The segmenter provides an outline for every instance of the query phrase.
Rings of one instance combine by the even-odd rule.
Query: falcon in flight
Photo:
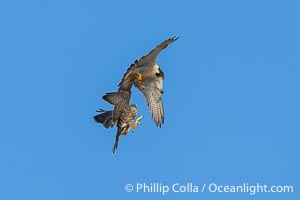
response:
[[[133,83],[138,89],[145,97],[153,119],[155,123],[159,128],[164,122],[164,112],[162,99],[161,94],[163,94],[163,84],[164,74],[157,64],[156,61],[158,54],[170,44],[177,40],[180,37],[174,37],[168,39],[164,41],[158,45],[146,55],[137,60],[132,64],[130,66],[127,70],[118,86],[119,86],[119,91],[128,91],[132,87]],[[137,77],[139,81],[133,81],[132,76]]]
[[[130,123],[125,122],[128,120],[132,120],[136,117],[138,113],[137,106],[136,104],[131,104],[130,106],[130,110],[128,113],[128,115],[130,116],[126,117],[124,115],[117,120],[117,132],[114,146],[112,150],[113,154],[114,154],[118,147],[119,139],[120,136],[123,135],[127,135],[127,134],[131,128],[129,124]],[[110,128],[114,126],[116,122],[116,121],[113,120],[113,110],[108,110],[108,111],[101,109],[100,109],[96,112],[100,112],[100,114],[94,116],[94,120],[99,123],[104,124],[102,125],[106,128]],[[139,120],[143,117],[142,115],[136,120],[135,124],[138,125],[140,124]],[[125,117],[125,121],[124,119]]]
[[[114,110],[112,111],[111,124],[115,124],[117,121],[117,132],[115,142],[113,149],[113,153],[115,153],[116,149],[118,148],[118,144],[119,138],[122,133],[124,134],[126,131],[125,132],[126,127],[136,128],[137,126],[133,120],[136,117],[137,113],[137,109],[136,105],[132,105],[132,106],[129,104],[131,96],[131,92],[129,89],[128,91],[124,91],[107,93],[103,97],[103,99],[109,103],[114,105]]]

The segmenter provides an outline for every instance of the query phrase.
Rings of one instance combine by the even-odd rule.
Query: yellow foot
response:
[[[134,80],[134,84],[136,87],[143,88],[144,87],[144,83],[142,81],[142,74],[138,72],[136,72],[135,75],[136,76]]]
[[[137,73],[137,77],[138,81],[142,81],[142,74],[138,72]]]
[[[143,117],[143,115],[141,115],[136,119],[135,123],[138,125],[142,124],[141,123],[140,121]]]
[[[137,126],[141,125],[141,122],[140,121],[143,117],[143,115],[140,115],[137,119],[136,117],[135,123]],[[131,127],[129,127],[128,129],[128,133],[129,131],[133,131],[135,129]]]

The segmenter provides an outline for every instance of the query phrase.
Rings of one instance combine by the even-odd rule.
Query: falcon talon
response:
[[[141,123],[140,121],[143,117],[143,115],[141,115],[136,119],[135,123],[138,125],[142,124]]]

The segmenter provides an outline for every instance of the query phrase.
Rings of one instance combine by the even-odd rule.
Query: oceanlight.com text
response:
[[[175,193],[245,193],[251,195],[255,195],[258,193],[294,193],[294,187],[290,185],[270,185],[258,183],[254,184],[245,183],[234,185],[228,185],[220,184],[212,182],[213,183],[208,183],[196,184],[191,182],[185,183],[181,183],[177,182],[170,184],[166,184],[158,182],[148,183],[144,182],[142,183],[141,182],[134,184],[126,184],[124,188],[126,192],[147,193],[159,193],[165,195],[170,192]]]

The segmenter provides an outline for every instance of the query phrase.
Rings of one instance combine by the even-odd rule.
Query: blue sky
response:
[[[0,67],[1,108],[0,145],[0,199],[7,200],[28,199],[32,200],[97,199],[251,199],[299,199],[299,171],[300,71],[300,5],[299,1],[273,1],[269,0],[241,1],[118,1],[36,1],[2,0],[0,4]],[[160,54],[158,63],[165,73],[164,90],[165,125],[160,129],[155,126],[142,95],[134,88],[132,102],[138,104],[140,114],[145,114],[141,126],[125,137],[121,137],[118,152],[114,157],[111,153],[116,131],[112,129],[107,130],[95,123],[92,118],[98,108],[111,109],[110,105],[100,99],[104,93],[114,91],[127,67],[134,61],[147,53],[160,42],[175,35],[181,37]],[[221,185],[260,184],[294,186],[294,193],[260,193],[252,196],[247,193],[167,193],[164,197],[161,193],[125,192],[124,186],[130,183],[134,186],[138,183],[159,183],[166,185],[192,183],[200,187],[205,183],[216,183]]]

